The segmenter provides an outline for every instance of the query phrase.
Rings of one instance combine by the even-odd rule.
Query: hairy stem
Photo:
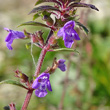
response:
[[[40,72],[43,61],[47,51],[48,51],[48,50],[50,46],[48,43],[47,45],[45,45],[41,52],[37,65],[35,73],[35,75],[33,76],[37,77]],[[30,86],[29,84],[29,88],[30,88],[27,93],[24,103],[21,110],[27,110],[27,107],[30,101],[33,91],[33,90]]]
[[[33,91],[33,88],[32,90],[28,90],[24,103],[21,110],[27,110],[27,107],[30,101]]]
[[[45,45],[41,52],[37,65],[35,73],[35,75],[33,76],[37,77],[40,72],[41,68],[41,67],[43,63],[44,58],[50,46],[48,43],[47,45]]]
[[[34,75],[36,78],[39,74],[41,69],[41,67],[43,63],[44,58],[46,54],[50,47],[50,46],[47,42],[46,44],[43,48],[40,55],[37,65],[36,70]],[[29,103],[34,89],[31,88],[29,83],[28,81],[28,85],[29,89],[26,96],[24,103],[21,110],[27,110],[27,107]],[[48,37],[48,39],[49,39],[53,32],[54,31],[50,31],[50,33]]]

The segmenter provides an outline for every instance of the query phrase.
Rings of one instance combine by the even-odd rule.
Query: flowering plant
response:
[[[4,29],[9,32],[9,33],[5,40],[7,46],[9,50],[10,50],[14,49],[12,47],[13,40],[18,39],[22,39],[27,40],[25,39],[30,39],[31,42],[29,43],[30,45],[27,44],[27,47],[33,44],[42,49],[41,53],[39,57],[34,75],[32,80],[30,81],[29,82],[29,77],[25,74],[18,70],[15,71],[15,76],[19,78],[21,80],[18,82],[11,80],[7,81],[7,80],[2,83],[5,83],[17,85],[26,89],[27,90],[27,94],[24,102],[22,108],[22,110],[26,110],[30,100],[32,94],[35,89],[35,95],[38,97],[45,97],[47,94],[47,89],[52,92],[52,88],[50,82],[50,75],[54,73],[57,68],[58,68],[63,72],[67,70],[65,63],[66,60],[62,59],[57,60],[56,57],[53,61],[53,65],[52,66],[47,68],[44,72],[40,74],[41,66],[42,68],[43,61],[47,52],[61,51],[76,52],[78,52],[76,50],[72,49],[72,44],[73,44],[75,40],[80,40],[78,33],[77,29],[78,30],[77,26],[78,26],[82,29],[87,33],[88,33],[88,29],[82,24],[78,21],[76,13],[76,7],[84,7],[93,9],[98,11],[98,10],[94,5],[82,3],[80,1],[82,0],[37,0],[36,4],[34,4],[38,6],[32,9],[29,14],[30,14],[34,13],[33,20],[34,21],[30,21],[23,23],[17,27],[24,26],[31,26],[29,25],[36,26],[40,26],[45,27],[50,29],[50,31],[47,37],[46,38],[46,42],[43,37],[43,32],[41,29],[40,31],[38,30],[34,33],[27,32],[26,30],[22,31],[23,32],[18,31],[10,30],[12,29],[4,28]],[[60,38],[61,37],[62,37],[64,41],[65,47],[67,47],[68,48],[63,48],[59,46],[58,41]],[[35,20],[39,17],[43,17],[42,18],[45,23],[36,22]],[[45,2],[51,2],[55,4],[53,5],[38,5],[43,3]],[[11,103],[10,105],[10,109],[13,110],[15,110],[15,104]],[[51,17],[54,16],[54,19]]]

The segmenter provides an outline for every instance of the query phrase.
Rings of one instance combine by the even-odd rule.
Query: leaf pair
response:
[[[42,6],[40,6],[32,9],[32,10],[29,14],[33,13],[37,13],[33,16],[33,20],[37,19],[38,18],[40,13],[42,13],[46,11],[56,11],[62,13],[60,12],[62,11],[57,8],[52,6],[46,5]],[[74,8],[75,7],[84,7],[93,9],[99,11],[94,5],[83,3],[79,2],[82,0],[68,0],[68,5],[67,6],[69,10],[68,11]],[[52,2],[56,3],[60,5],[62,5],[62,3],[66,3],[66,0],[37,0],[36,4],[34,5],[38,5],[45,2]],[[49,28],[51,28],[51,27],[45,24],[37,22],[31,21],[27,22],[26,22],[20,25],[21,26],[26,25],[41,26]],[[87,35],[88,33],[88,29],[83,25],[79,22],[76,22],[78,26],[79,25],[86,33]]]

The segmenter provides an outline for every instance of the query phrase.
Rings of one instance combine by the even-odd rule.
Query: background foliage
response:
[[[76,47],[80,54],[75,54],[70,58],[71,62],[69,76],[68,80],[69,80],[65,98],[64,103],[64,110],[103,110],[110,110],[110,82],[109,84],[110,78],[110,17],[109,13],[110,7],[109,9],[110,0],[101,1],[103,0],[94,0],[93,3],[100,11],[98,12],[85,9],[79,8],[78,10],[79,14],[83,12],[84,16],[89,13],[88,18],[82,18],[85,19],[84,25],[86,24],[90,31],[88,37],[82,32],[80,32],[81,41],[77,41]],[[0,81],[7,79],[16,79],[14,76],[14,72],[17,68],[25,73],[30,76],[34,73],[35,67],[32,61],[32,58],[30,54],[30,49],[26,50],[25,44],[29,41],[15,40],[12,47],[14,47],[13,51],[9,51],[6,46],[4,41],[5,37],[8,33],[2,29],[5,27],[15,30],[20,30],[25,29],[30,32],[34,32],[38,29],[45,31],[44,37],[47,35],[49,30],[44,28],[38,27],[34,27],[30,26],[17,28],[17,26],[23,22],[27,21],[32,20],[32,15],[27,15],[33,7],[36,1],[36,0],[30,1],[32,0],[7,0],[3,1],[1,0],[0,3]],[[63,88],[65,73],[58,70],[50,77],[53,89],[53,92],[49,92],[45,98],[37,98],[34,93],[31,100],[29,105],[28,110],[57,110],[60,100]],[[25,97],[26,91],[22,88],[11,85],[0,85],[0,110],[2,110],[4,106],[8,105],[9,103],[14,102],[17,104],[17,109],[19,110]],[[56,55],[58,59],[62,58],[66,59],[66,63],[68,63],[69,53],[65,52],[63,54],[59,52],[60,53],[52,52],[54,53],[48,52],[43,64],[42,72],[47,66],[51,66],[53,59]],[[33,47],[33,54],[35,58],[36,62],[39,56],[40,49],[34,46]],[[59,44],[63,46],[63,42],[59,40]],[[89,0],[85,0],[85,2],[89,2]],[[74,49],[74,44],[73,47]]]

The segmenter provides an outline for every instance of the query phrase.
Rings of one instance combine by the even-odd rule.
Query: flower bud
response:
[[[54,22],[52,18],[50,16],[46,15],[44,15],[43,18],[44,21],[46,21],[46,23],[48,26],[52,26]]]
[[[65,61],[64,59],[60,59],[57,61],[55,57],[53,61],[52,67],[48,67],[46,71],[45,72],[45,73],[49,73],[50,74],[54,73],[57,68],[58,68],[62,71],[64,71],[62,72],[66,71],[66,67],[65,63],[64,65]]]
[[[44,11],[42,12],[43,20],[47,22],[45,23],[49,26],[52,26],[54,23],[53,19],[51,17],[51,13],[47,12],[48,11]]]
[[[46,71],[44,72],[46,73],[50,73],[50,74],[54,73],[58,66],[58,64],[56,60],[56,58],[54,58],[53,62],[52,67],[48,67]]]
[[[10,106],[10,110],[16,110],[15,105],[16,104],[12,103],[8,105]]]
[[[16,70],[15,73],[15,77],[17,77],[21,79],[19,80],[23,83],[29,82],[28,81],[28,76],[21,72],[22,71]]]
[[[37,46],[42,47],[44,46],[44,40],[42,36],[43,32],[41,31],[37,31],[33,34],[31,34],[32,43],[36,44]]]
[[[32,34],[31,37],[33,43],[35,43],[39,42],[38,37],[38,35],[36,34]]]

